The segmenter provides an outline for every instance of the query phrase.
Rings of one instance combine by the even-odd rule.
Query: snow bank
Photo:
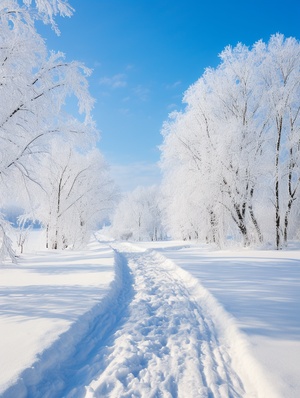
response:
[[[204,315],[207,319],[211,319],[211,328],[216,331],[216,338],[221,347],[221,351],[230,355],[232,363],[232,367],[237,371],[243,381],[247,395],[244,397],[273,398],[279,398],[279,396],[272,386],[271,379],[267,376],[266,371],[255,358],[251,352],[246,336],[240,330],[235,319],[227,312],[224,309],[212,294],[200,283],[198,279],[194,277],[188,272],[176,265],[173,261],[158,253],[157,256],[161,258],[166,268],[180,276],[184,281],[191,294],[201,305]]]
[[[1,296],[0,315],[0,396],[5,397],[21,397],[36,396],[31,391],[45,372],[54,367],[64,358],[70,356],[76,343],[90,326],[90,322],[96,315],[106,310],[115,291],[119,289],[117,280],[112,284],[114,276],[114,252],[106,245],[97,243],[94,239],[90,244],[88,252],[42,252],[32,255],[27,255],[21,258],[18,265],[10,265],[0,268],[0,292]]]
[[[259,361],[264,373],[281,397],[288,398],[298,398],[300,394],[300,318],[299,314],[300,302],[300,255],[299,246],[292,245],[290,250],[282,251],[261,250],[257,251],[244,249],[220,251],[212,250],[206,245],[190,244],[179,242],[156,242],[154,248],[198,279],[203,286],[215,297],[225,310],[233,316],[235,324],[243,333],[249,343],[248,348],[253,356]],[[152,243],[142,243],[142,247],[152,248]]]

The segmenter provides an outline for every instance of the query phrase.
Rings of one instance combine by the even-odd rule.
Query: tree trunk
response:
[[[287,210],[285,214],[284,225],[284,244],[287,245],[288,234],[289,218],[291,211],[292,205],[294,201],[294,198],[291,198],[288,203]]]
[[[210,233],[208,235],[206,239],[209,244],[211,242],[219,244],[218,243],[217,234],[218,232],[217,227],[218,225],[216,216],[213,210],[210,209],[209,212],[209,219],[211,230],[211,239],[210,236],[209,237]]]
[[[46,229],[46,247],[48,250],[49,246],[49,224],[47,224]]]
[[[279,182],[277,177],[275,185],[275,213],[276,237],[276,247],[278,251],[281,247],[280,248],[281,243],[280,224],[280,211],[279,192]]]
[[[61,197],[62,184],[63,172],[59,182],[58,189],[57,202],[56,219],[55,238],[55,240],[52,245],[52,248],[56,250],[58,249],[58,238],[59,234],[58,225],[60,215],[60,211]]]
[[[260,244],[261,243],[263,242],[263,236],[261,232],[260,228],[258,224],[258,222],[254,214],[252,203],[248,205],[249,213],[253,224],[257,233]],[[251,203],[252,201],[252,200],[254,192],[254,188],[252,187],[250,191]]]
[[[275,230],[276,236],[276,246],[277,250],[281,249],[281,230],[280,225],[281,221],[280,214],[280,202],[279,179],[279,160],[281,144],[282,130],[283,119],[282,116],[276,119],[277,126],[277,140],[276,144],[275,167],[275,224],[276,232]]]
[[[242,205],[242,212],[239,205],[235,203],[234,206],[235,212],[236,210],[237,220],[234,216],[233,218],[236,223],[238,228],[242,235],[245,247],[250,245],[250,241],[247,228],[245,221],[245,214],[246,204],[245,201]]]
[[[289,218],[291,211],[294,200],[295,202],[296,197],[296,193],[298,184],[296,183],[294,189],[292,186],[292,176],[293,170],[295,166],[295,162],[293,158],[293,148],[290,148],[290,159],[289,168],[288,183],[289,199],[286,212],[285,211],[284,228],[284,244],[287,245],[288,234]]]

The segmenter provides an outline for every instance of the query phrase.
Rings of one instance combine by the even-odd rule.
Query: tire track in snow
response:
[[[212,318],[204,315],[202,306],[191,294],[183,278],[176,271],[176,265],[153,251],[136,254],[134,246],[127,244],[120,244],[114,247],[123,252],[135,277],[134,286],[135,294],[129,305],[130,316],[115,334],[114,343],[109,349],[105,360],[104,371],[87,386],[85,398],[108,397],[167,397],[232,398],[256,396],[245,391],[242,381],[232,366],[230,356],[225,347],[219,341]]]

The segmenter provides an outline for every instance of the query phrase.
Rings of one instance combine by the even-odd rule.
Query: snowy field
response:
[[[93,240],[89,246],[89,252],[39,252],[20,258],[18,265],[4,265],[0,269],[0,396],[15,397],[28,396],[22,380],[18,379],[22,373],[26,385],[34,384],[40,373],[64,357],[73,353],[73,345],[80,340],[86,329],[90,327],[91,322],[97,314],[107,311],[107,296],[111,288],[110,284],[114,277],[114,261],[112,249]],[[16,388],[5,393],[7,387],[16,383]],[[34,364],[36,365],[34,369],[29,368]]]
[[[250,350],[263,367],[265,374],[279,393],[279,397],[300,397],[300,253],[299,246],[290,245],[289,251],[255,251],[251,250],[211,251],[206,246],[192,245],[171,242],[164,245],[160,243],[157,245],[160,252],[197,278],[205,288],[209,290],[229,314],[233,315],[235,323],[247,338]],[[143,244],[144,248],[150,244]]]
[[[18,265],[5,265],[0,268],[0,396],[4,398],[43,397],[129,397],[236,398],[240,397],[295,398],[300,396],[300,251],[210,251],[207,247],[179,242],[139,243],[97,242],[94,238],[86,252],[36,252],[22,256]]]

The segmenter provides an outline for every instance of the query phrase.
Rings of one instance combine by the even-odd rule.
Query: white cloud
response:
[[[134,65],[132,64],[128,64],[125,69],[129,71],[129,70],[133,70],[134,69]]]
[[[119,88],[126,87],[127,85],[127,78],[126,74],[119,73],[121,74],[117,74],[111,77],[104,77],[99,80],[100,85],[103,85],[108,86],[112,88]]]
[[[160,184],[161,178],[160,168],[157,163],[135,162],[136,163],[125,164],[121,164],[111,163],[110,168],[112,177],[123,193],[124,192],[131,191],[137,187],[141,185],[146,186],[156,185]]]
[[[95,67],[93,68],[97,68],[102,66],[102,63],[98,61],[95,61],[93,66]]]
[[[150,90],[147,88],[141,85],[137,85],[133,90],[134,94],[142,101],[147,101],[149,97]]]
[[[177,81],[171,84],[166,84],[165,88],[166,87],[168,89],[174,89],[181,85],[181,81]]]
[[[125,116],[129,114],[130,113],[130,109],[128,108],[120,108],[119,111],[121,114]]]

